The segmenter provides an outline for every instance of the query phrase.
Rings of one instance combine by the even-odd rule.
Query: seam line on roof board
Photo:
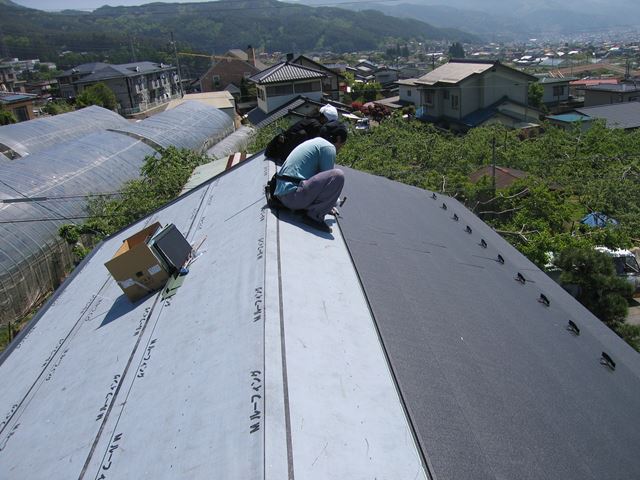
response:
[[[281,347],[283,384],[283,390],[285,414],[287,453],[288,469],[288,480],[295,480],[294,471],[292,445],[291,425],[288,390],[288,382],[286,358],[286,352],[283,307],[282,275],[281,260],[280,237],[280,226],[279,213],[276,215],[277,221],[276,235],[277,239],[277,255],[278,277],[279,313],[280,319]]]
[[[81,311],[76,322],[73,325],[65,337],[58,344],[54,351],[49,357],[48,362],[43,366],[41,371],[32,384],[23,396],[18,405],[14,410],[10,417],[5,420],[4,423],[0,429],[0,434],[10,425],[14,425],[13,418],[20,417],[23,411],[22,406],[29,398],[34,388],[41,386],[42,382],[40,380],[44,374],[48,371],[51,364],[58,358],[58,354],[68,342],[70,338],[79,328],[83,324],[82,320],[86,312],[88,312],[96,300],[101,297],[100,292],[110,280],[109,277],[98,290],[98,293],[93,298]]]
[[[415,443],[417,451],[426,474],[430,480],[437,480],[433,467],[425,452],[418,433],[411,416],[409,407],[403,395],[387,349],[384,343],[378,323],[374,313],[361,276],[359,272],[345,236],[340,225],[339,219],[336,215],[335,220],[342,233],[343,242],[350,260],[353,267],[375,329],[388,368],[408,425]]]
[[[105,427],[109,418],[114,405],[115,405],[118,400],[119,393],[126,377],[144,334],[145,331],[156,307],[160,295],[156,293],[156,297],[146,317],[146,319],[128,359],[119,382],[117,386],[108,408],[104,415],[99,429],[95,437],[82,469],[78,478],[79,480],[83,479],[90,464]],[[97,478],[97,472],[95,476]]]

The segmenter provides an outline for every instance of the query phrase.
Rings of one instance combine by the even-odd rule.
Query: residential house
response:
[[[234,96],[229,92],[225,90],[220,92],[209,92],[189,94],[184,95],[184,97],[175,99],[170,101],[167,107],[167,111],[177,107],[185,102],[194,101],[216,108],[227,114],[234,122],[236,118],[236,105]]]
[[[469,180],[474,184],[478,183],[482,178],[487,177],[490,179],[495,178],[495,187],[498,189],[502,189],[507,188],[512,185],[517,181],[526,178],[529,174],[526,172],[512,168],[507,167],[487,165],[473,172],[469,176]]]
[[[540,112],[528,105],[528,87],[531,82],[538,81],[535,77],[504,65],[497,61],[455,59],[418,78],[396,81],[399,86],[399,99],[416,105],[418,118],[457,130],[464,130],[494,121],[515,127],[538,122]]]
[[[542,103],[548,106],[561,105],[559,104],[569,102],[570,94],[569,89],[571,80],[575,80],[572,78],[562,78],[544,77],[538,80],[543,87],[543,92]]]
[[[67,98],[75,98],[85,89],[97,83],[105,83],[114,93],[117,100],[119,113],[126,115],[138,115],[165,104],[172,99],[180,96],[180,86],[176,67],[169,65],[143,61],[133,63],[116,65],[101,63],[93,63],[83,64],[64,72],[57,77],[60,87],[61,96]]]
[[[640,101],[640,84],[634,83],[621,83],[612,85],[608,84],[602,85],[590,86],[583,88],[584,96],[584,107],[611,104]]]
[[[5,109],[11,112],[19,122],[35,119],[35,115],[34,111],[35,107],[35,102],[37,95],[31,94],[12,92],[6,92],[0,91],[0,105]]]
[[[19,92],[20,90],[19,84],[21,83],[17,77],[17,72],[13,65],[7,64],[0,64],[0,91],[11,92]]]
[[[578,100],[584,101],[584,91],[585,87],[588,87],[602,85],[615,85],[620,83],[619,79],[615,78],[589,78],[585,79],[581,79],[573,80],[570,83],[570,90],[569,95]]]
[[[200,77],[199,82],[200,91],[204,92],[219,91],[227,89],[232,86],[240,90],[251,76],[267,68],[260,60],[256,59],[255,51],[250,45],[246,51],[238,49],[232,49],[216,60],[214,64]],[[239,101],[245,101],[245,98],[238,98]]]
[[[325,95],[332,100],[337,101],[341,101],[341,92],[345,91],[346,87],[346,79],[342,74],[330,68],[303,55],[298,55],[290,60],[290,63],[292,63],[311,68],[318,71],[325,73],[326,77],[322,79],[322,90]]]
[[[338,102],[326,101],[321,102],[299,95],[286,103],[267,113],[258,108],[256,108],[249,112],[246,117],[252,125],[258,128],[264,127],[280,119],[288,119],[292,124],[301,119],[318,114],[320,108],[328,103],[335,107],[340,115],[345,116],[349,115],[350,111],[347,106]]]
[[[285,61],[277,64],[250,77],[250,81],[256,84],[256,88],[258,100],[258,109],[267,114],[271,112],[300,95],[312,100],[319,101],[323,99],[322,80],[328,76],[325,72]]]
[[[607,127],[612,129],[619,128],[629,130],[640,128],[640,102],[633,101],[633,102],[620,103],[580,108],[568,113],[548,116],[549,123],[564,129],[572,129],[579,125],[583,131],[588,129],[594,121],[600,120],[604,122]]]

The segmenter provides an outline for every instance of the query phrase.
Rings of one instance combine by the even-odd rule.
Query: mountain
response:
[[[302,51],[325,50],[344,52],[376,49],[388,38],[425,40],[430,39],[473,42],[479,39],[473,35],[453,29],[439,29],[419,20],[391,17],[376,11],[360,12],[335,8],[315,8],[269,0],[243,0],[235,2],[175,3],[155,3],[132,7],[102,7],[92,12],[66,11],[56,13],[6,6],[0,19],[0,29],[4,34],[4,40],[10,51],[20,55],[56,56],[59,50],[95,52],[119,49],[126,51],[133,41],[165,50],[171,31],[182,48],[186,46],[198,51],[221,53],[231,48],[243,48],[250,44],[271,51]]]
[[[486,0],[479,4],[474,0],[448,0],[445,6],[441,0],[406,0],[400,4],[393,2],[365,2],[351,3],[344,7],[358,10],[374,9],[399,18],[412,18],[426,22],[441,28],[456,28],[497,39],[520,38],[534,36],[556,36],[560,34],[572,34],[591,31],[599,31],[621,25],[625,26],[640,22],[640,10],[636,6],[638,0]],[[317,4],[325,0],[300,0],[307,5]]]

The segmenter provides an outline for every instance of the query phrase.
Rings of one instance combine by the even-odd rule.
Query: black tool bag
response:
[[[278,198],[275,194],[276,187],[278,178],[279,179],[292,182],[297,184],[301,182],[302,179],[291,177],[284,175],[279,175],[275,173],[268,182],[265,186],[265,196],[267,204],[270,208],[280,209],[278,208],[286,208]]]

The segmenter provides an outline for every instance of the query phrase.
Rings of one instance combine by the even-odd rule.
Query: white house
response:
[[[325,73],[302,65],[290,63],[286,61],[277,64],[250,77],[249,80],[256,84],[256,88],[258,100],[258,108],[265,113],[269,113],[300,95],[313,100],[320,101],[323,97],[322,80],[326,77]]]

